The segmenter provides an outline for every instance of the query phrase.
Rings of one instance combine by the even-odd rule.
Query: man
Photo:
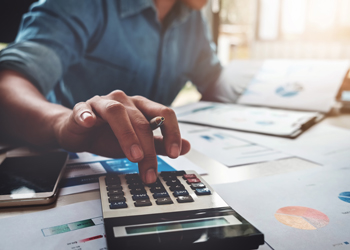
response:
[[[109,157],[118,157],[125,156],[131,161],[139,163],[140,174],[145,184],[156,181],[157,163],[156,154],[163,154],[173,158],[188,152],[190,148],[189,142],[181,138],[175,114],[171,109],[158,103],[169,105],[186,82],[190,80],[195,83],[205,99],[218,100],[231,95],[217,81],[221,71],[221,66],[214,53],[200,10],[205,4],[207,0],[58,0],[49,0],[36,3],[24,17],[15,43],[0,53],[0,128],[2,135],[11,136],[32,144],[42,146],[58,146],[71,151],[86,151]],[[153,137],[148,121],[155,116],[165,116],[166,122],[161,128],[163,137]]]

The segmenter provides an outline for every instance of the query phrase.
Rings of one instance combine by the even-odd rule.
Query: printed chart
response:
[[[325,226],[329,223],[329,219],[326,215],[319,211],[314,209],[305,207],[297,206],[290,206],[284,207],[279,209],[275,214],[275,218],[280,222],[288,226],[300,229],[307,230],[315,230]]]
[[[265,108],[263,107],[255,107],[232,104],[225,104],[206,102],[200,102],[199,104],[195,103],[176,110],[177,115],[179,122],[204,125],[218,128],[222,128],[242,131],[274,135],[286,137],[294,137],[301,133],[303,125],[306,123],[313,123],[316,118],[317,121],[319,114],[315,112],[307,112],[286,110]]]
[[[291,157],[289,155],[267,147],[237,138],[233,135],[232,131],[222,129],[218,129],[181,123],[180,126],[181,133],[183,137],[191,142],[192,147],[201,153],[210,157],[229,167],[274,160]]]
[[[339,199],[345,202],[350,203],[350,192],[343,192],[339,194]]]
[[[0,243],[0,249],[24,249],[28,250],[47,249],[74,250],[107,250],[106,240],[100,200],[86,201],[64,206],[57,207],[38,212],[6,218],[1,220],[0,234],[2,235]]]
[[[242,216],[264,233],[266,242],[274,249],[293,250],[327,249],[342,250],[350,250],[350,194],[349,185],[350,167],[334,167],[318,167],[296,172],[236,182],[214,185],[212,186],[220,196]]]
[[[296,110],[305,110],[327,112],[331,109],[334,103],[334,99],[349,67],[349,61],[345,60],[284,60],[266,60],[259,71],[248,85],[245,91],[238,100],[238,104],[259,105],[269,107],[284,108]]]

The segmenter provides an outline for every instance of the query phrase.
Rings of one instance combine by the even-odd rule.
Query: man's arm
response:
[[[139,96],[129,97],[121,91],[115,91],[105,96],[96,96],[87,101],[76,104],[73,111],[60,105],[49,103],[39,91],[27,80],[18,73],[9,70],[0,72],[0,130],[0,134],[14,137],[35,145],[49,147],[58,146],[71,151],[78,152],[85,151],[109,157],[126,157],[131,161],[139,163],[139,169],[142,180],[146,183],[151,183],[156,180],[157,164],[156,154],[162,154],[174,158],[189,151],[190,147],[188,141],[181,139],[177,121],[174,110]],[[165,117],[166,122],[161,128],[163,137],[154,137],[149,124],[150,119],[159,115]]]
[[[23,140],[35,145],[54,147],[58,145],[53,129],[57,124],[60,117],[69,116],[70,110],[60,105],[49,103],[34,85],[33,85],[25,78],[18,73],[13,71],[6,70],[0,72],[0,117],[1,121],[0,129],[0,133],[3,137],[8,136]]]

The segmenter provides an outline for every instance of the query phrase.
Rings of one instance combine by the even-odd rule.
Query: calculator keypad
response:
[[[175,203],[180,204],[184,203],[195,202],[193,195],[201,196],[206,195],[211,195],[211,191],[201,181],[195,174],[188,174],[184,171],[170,171],[168,172],[163,172],[159,173],[159,177],[155,183],[148,185],[144,185],[139,175],[137,174],[114,175],[110,175],[105,178],[105,181],[110,209],[115,209],[128,208],[129,206],[140,207],[156,205],[160,206],[165,205],[173,204]],[[125,193],[131,193],[132,201],[125,198]],[[150,197],[155,200],[151,201]],[[190,192],[187,190],[194,190]]]

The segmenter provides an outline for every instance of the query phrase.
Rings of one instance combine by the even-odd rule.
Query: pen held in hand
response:
[[[154,130],[161,126],[164,123],[165,119],[165,118],[161,116],[159,116],[152,118],[150,121],[150,125],[152,130]]]

